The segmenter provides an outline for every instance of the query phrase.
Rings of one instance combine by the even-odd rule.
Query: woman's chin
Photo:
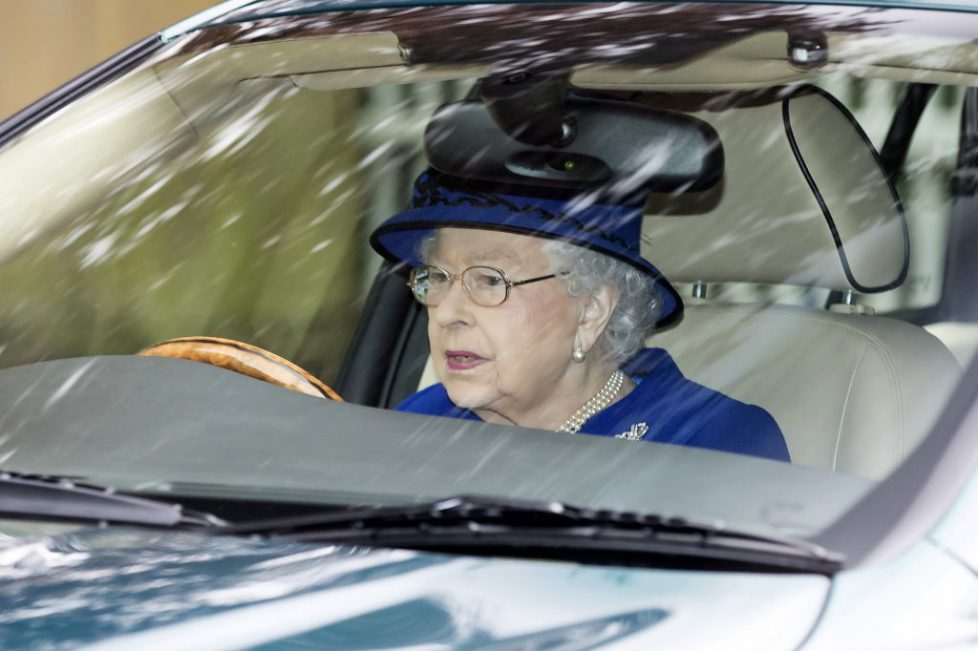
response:
[[[482,386],[468,382],[453,380],[450,379],[444,382],[448,395],[452,403],[458,407],[471,410],[479,409],[491,403],[494,397],[494,392],[490,387]]]

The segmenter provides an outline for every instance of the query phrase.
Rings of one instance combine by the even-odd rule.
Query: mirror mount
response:
[[[491,76],[481,80],[477,94],[497,126],[510,137],[520,142],[535,146],[565,147],[573,141],[576,134],[576,124],[566,110],[565,105],[569,75],[541,75],[519,71],[513,74]]]

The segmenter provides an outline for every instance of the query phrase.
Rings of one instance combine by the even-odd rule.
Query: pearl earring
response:
[[[572,352],[572,360],[579,363],[584,362],[586,358],[586,354],[583,349],[576,344]]]

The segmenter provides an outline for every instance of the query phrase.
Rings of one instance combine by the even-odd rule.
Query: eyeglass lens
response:
[[[504,302],[507,296],[507,281],[500,271],[489,267],[473,266],[464,270],[460,276],[467,295],[476,303],[483,306],[495,306]],[[419,301],[428,306],[436,306],[447,294],[454,279],[452,275],[436,267],[426,266],[415,270],[412,277],[412,290]]]

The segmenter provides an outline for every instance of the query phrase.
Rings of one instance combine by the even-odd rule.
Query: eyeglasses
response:
[[[478,305],[486,307],[498,306],[508,299],[511,288],[556,277],[557,273],[519,281],[511,281],[501,269],[485,266],[475,266],[469,267],[458,274],[453,274],[438,267],[429,265],[413,269],[408,280],[408,284],[417,300],[422,304],[429,307],[436,307],[447,295],[456,279],[461,279],[463,289],[470,299]]]

